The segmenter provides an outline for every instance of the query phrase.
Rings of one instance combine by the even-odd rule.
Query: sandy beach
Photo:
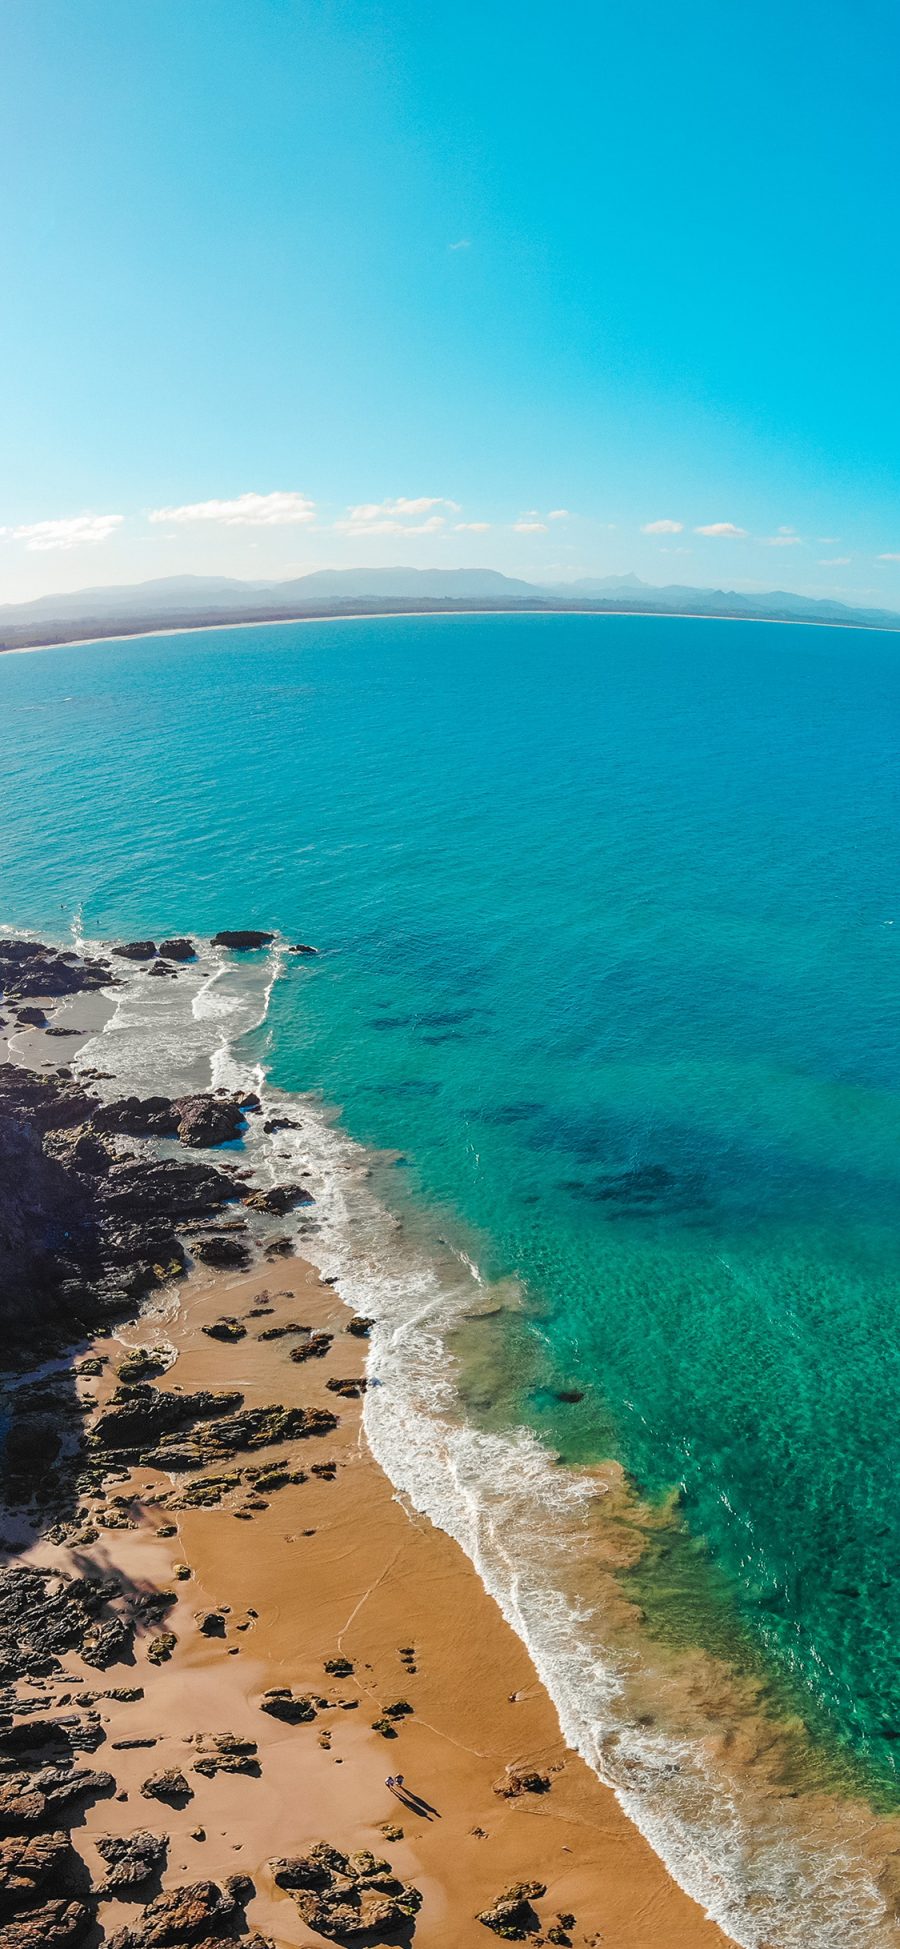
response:
[[[334,1431],[233,1457],[213,1506],[191,1506],[197,1475],[146,1467],[115,1468],[95,1493],[82,1497],[63,1541],[42,1535],[3,1561],[84,1576],[113,1576],[132,1593],[171,1592],[176,1600],[165,1616],[139,1625],[132,1656],[100,1675],[71,1650],[59,1675],[24,1687],[50,1716],[93,1693],[103,1738],[91,1763],[112,1773],[116,1788],[83,1809],[73,1840],[97,1887],[105,1871],[97,1840],[147,1830],[170,1837],[166,1867],[135,1899],[100,1899],[105,1936],[140,1920],[146,1896],[206,1878],[251,1877],[245,1924],[279,1949],[315,1942],[290,1892],[276,1884],[270,1863],[324,1841],[346,1852],[369,1848],[423,1896],[414,1938],[431,1949],[491,1940],[478,1915],[514,1884],[536,1884],[527,1939],[637,1949],[720,1945],[726,1938],[679,1889],[599,1780],[562,1742],[555,1711],[524,1650],[456,1544],[398,1499],[364,1442],[360,1398],[367,1345],[337,1293],[300,1259],[286,1257],[235,1275],[201,1269],[157,1289],[135,1317],[78,1349],[78,1388],[89,1426],[114,1393],[121,1364],[133,1348],[160,1349],[159,1390],[239,1389],[246,1407],[329,1408],[339,1416]],[[245,1772],[193,1771],[223,1732],[256,1745]],[[79,1044],[50,1042],[38,1027],[14,1036],[13,1058],[44,1070]],[[148,1776],[174,1767],[185,1774],[192,1797],[172,1806],[141,1795]],[[275,1687],[317,1702],[306,1721],[288,1724],[261,1708]],[[53,1011],[57,1026],[76,1016],[95,1027],[102,999],[82,997]],[[313,1334],[326,1335],[318,1357],[290,1358]],[[507,1792],[520,1776],[536,1776],[544,1790]],[[224,1318],[232,1322],[227,1340],[204,1331]],[[406,1785],[398,1796],[385,1781],[400,1772]],[[141,1697],[109,1698],[124,1687]]]

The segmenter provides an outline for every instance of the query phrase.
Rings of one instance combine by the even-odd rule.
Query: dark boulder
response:
[[[303,955],[316,955],[319,951],[316,947],[303,943],[298,943],[291,946],[288,951],[292,954]]]
[[[250,1209],[269,1214],[282,1215],[299,1206],[312,1204],[314,1201],[311,1194],[300,1184],[288,1184],[257,1190],[244,1197],[243,1202]]]
[[[138,962],[150,961],[155,959],[158,951],[155,943],[151,940],[141,940],[115,946],[113,951],[119,957]]]
[[[251,1263],[251,1253],[247,1245],[239,1238],[226,1235],[216,1235],[211,1237],[193,1241],[191,1249],[195,1258],[206,1264],[220,1268],[244,1269]]]
[[[194,942],[188,938],[177,937],[161,941],[159,945],[159,955],[169,961],[186,962],[196,958],[196,948]]]
[[[275,938],[273,933],[260,930],[244,929],[242,930],[221,930],[212,939],[212,945],[238,950],[252,950],[261,948],[271,943]]]
[[[200,1094],[179,1099],[174,1106],[178,1114],[177,1133],[182,1143],[191,1147],[212,1147],[233,1141],[241,1135],[244,1125],[243,1111],[235,1098]]]
[[[17,1013],[17,1024],[24,1026],[45,1027],[47,1023],[47,1017],[44,1009],[35,1005],[21,1007]]]

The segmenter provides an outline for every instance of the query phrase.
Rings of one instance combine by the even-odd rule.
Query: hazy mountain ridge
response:
[[[0,607],[0,648],[13,648],[95,632],[101,634],[247,620],[279,620],[310,613],[341,613],[361,605],[379,611],[395,603],[436,608],[482,604],[501,609],[625,609],[645,612],[828,622],[900,630],[900,612],[854,607],[832,599],[808,597],[782,590],[755,594],[674,584],[652,586],[631,573],[544,586],[488,569],[417,569],[400,566],[392,568],[320,570],[282,581],[255,581],[197,575],[160,578],[138,584],[91,587]]]

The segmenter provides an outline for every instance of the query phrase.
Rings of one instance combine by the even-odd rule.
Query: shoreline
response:
[[[149,1892],[247,1874],[254,1888],[241,1899],[253,1949],[297,1949],[316,1940],[267,1864],[323,1840],[345,1850],[369,1848],[424,1897],[414,1933],[425,1949],[476,1948],[492,1937],[477,1915],[515,1883],[539,1883],[530,1939],[637,1949],[722,1949],[727,1939],[677,1885],[606,1786],[564,1743],[555,1710],[523,1643],[507,1624],[462,1549],[394,1491],[365,1441],[358,1395],[365,1348],[332,1284],[292,1255],[231,1274],[197,1267],[186,1280],[158,1286],[136,1313],[77,1348],[78,1393],[93,1422],[107,1409],[125,1350],[166,1345],[165,1371],[153,1384],[159,1394],[238,1387],[248,1406],[338,1410],[339,1426],[315,1441],[271,1445],[226,1465],[232,1480],[213,1506],[189,1506],[194,1475],[111,1454],[110,1474],[84,1491],[64,1532],[4,1554],[7,1567],[108,1578],[142,1599],[169,1588],[178,1602],[137,1627],[130,1671],[112,1661],[102,1675],[70,1650],[58,1678],[29,1680],[27,1693],[65,1726],[74,1688],[104,1686],[89,1717],[90,1763],[114,1782],[80,1812],[74,1842],[96,1885],[104,1873],[97,1840],[166,1829],[169,1859]],[[257,1747],[249,1766],[194,1778],[195,1756],[226,1732]],[[326,1695],[311,1723],[289,1724],[260,1710],[262,1694],[283,1687]],[[159,1807],[140,1792],[149,1774],[174,1766],[185,1772],[194,1797]],[[100,1900],[104,1923],[129,1928],[143,1949],[137,1892]],[[322,1358],[292,1361],[295,1322],[334,1337]],[[63,1049],[39,1027],[27,1029],[29,1067],[46,1071]],[[494,1790],[524,1769],[547,1782],[545,1790],[506,1797]],[[422,1802],[402,1806],[384,1786],[385,1774],[400,1770]],[[212,1338],[202,1330],[224,1315],[240,1323],[235,1338]],[[412,1708],[379,1732],[374,1723],[397,1696]],[[332,1656],[348,1657],[354,1671],[337,1681],[322,1669]],[[173,1642],[157,1663],[149,1650],[171,1632]],[[221,1617],[221,1629],[200,1630],[197,1614]],[[19,1741],[33,1722],[13,1714]]]
[[[302,624],[417,619],[448,620],[452,617],[479,617],[510,615],[521,617],[551,617],[571,615],[621,619],[628,617],[750,624],[768,624],[787,627],[833,629],[892,635],[900,633],[900,620],[896,626],[824,619],[742,615],[632,608],[565,608],[507,608],[435,610],[385,609],[275,617],[194,624],[189,623],[158,627],[151,625],[137,629],[84,637],[68,637],[45,643],[0,646],[0,655],[23,655],[56,649],[110,645],[158,636],[167,637],[226,630],[272,628]]]
[[[474,1632],[478,1647],[505,1633],[504,1669],[524,1659],[522,1689],[543,1699],[567,1782],[577,1769],[580,1801],[599,1793],[603,1831],[615,1832],[631,1893],[645,1885],[648,1858],[663,1877],[666,1903],[683,1901],[704,1943],[745,1942],[747,1949],[816,1943],[818,1949],[886,1949],[900,1902],[894,1867],[900,1824],[880,1821],[857,1797],[836,1799],[807,1778],[793,1736],[804,1728],[768,1718],[742,1679],[696,1646],[674,1663],[647,1634],[634,1638],[615,1571],[631,1561],[645,1522],[657,1526],[659,1513],[642,1507],[615,1463],[572,1475],[521,1431],[487,1439],[460,1419],[448,1370],[448,1336],[470,1313],[473,1294],[445,1281],[448,1264],[420,1250],[368,1181],[376,1157],[347,1137],[316,1098],[279,1091],[241,1052],[243,1036],[264,1021],[279,961],[277,948],[241,963],[200,943],[193,967],[169,968],[176,981],[145,980],[160,967],[114,965],[121,986],[65,1001],[54,1022],[76,1022],[87,1035],[51,1045],[42,1028],[28,1028],[15,1054],[39,1068],[74,1053],[75,1088],[106,1076],[106,1100],[167,1087],[174,1098],[186,1089],[252,1103],[238,1151],[201,1149],[202,1168],[239,1166],[242,1178],[264,1185],[309,1177],[313,1208],[277,1221],[291,1232],[294,1252],[319,1268],[308,1300],[332,1288],[360,1314],[371,1315],[372,1384],[364,1398],[365,1442],[357,1405],[335,1402],[401,1519],[404,1544],[412,1527],[453,1560],[455,1628],[445,1641],[445,1678],[456,1668],[460,1630]],[[197,1341],[203,1360],[188,1379],[244,1382],[235,1360],[249,1349],[244,1333],[238,1347]],[[126,1330],[153,1323],[162,1297],[168,1333],[180,1316],[180,1294],[200,1292],[209,1270],[154,1297]],[[236,1229],[259,1252],[268,1234],[254,1212],[231,1219],[221,1212],[199,1224],[224,1240]],[[529,1823],[561,1802],[552,1777],[548,1797],[528,1795],[516,1808]],[[299,1260],[281,1257],[262,1276],[286,1286]],[[298,1373],[281,1359],[265,1399],[285,1401],[281,1381]],[[231,1314],[235,1275],[217,1279],[220,1311]],[[351,1371],[314,1364],[307,1370],[321,1384]],[[470,1688],[478,1706],[472,1746],[485,1708],[477,1670]],[[294,1592],[283,1580],[272,1606],[281,1618]],[[366,1612],[383,1579],[374,1573],[365,1581]],[[454,1910],[455,1942],[473,1912]],[[172,1163],[186,1153],[173,1141],[160,1147]],[[339,1470],[329,1507],[337,1511],[344,1482]],[[100,944],[79,943],[80,956],[109,952]],[[185,1227],[187,1253],[194,1256],[195,1221]],[[650,1949],[650,1941],[624,1936],[630,1949]],[[518,1879],[537,1872],[517,1859]],[[480,1924],[466,1941],[487,1941]],[[442,1753],[457,1741],[448,1725]],[[404,1639],[398,1623],[391,1655]]]

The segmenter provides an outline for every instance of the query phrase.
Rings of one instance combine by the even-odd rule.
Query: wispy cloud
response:
[[[802,537],[798,536],[793,530],[781,528],[776,535],[760,537],[761,542],[766,546],[775,547],[788,547],[802,544]]]
[[[547,517],[548,521],[557,521],[570,518],[570,510],[563,508],[549,510]]]
[[[442,508],[454,513],[460,512],[460,505],[447,497],[400,497],[382,502],[351,505],[345,516],[334,523],[335,530],[344,534],[369,535],[381,534],[410,535],[435,533],[446,525],[446,516],[432,511]],[[415,521],[414,516],[425,516],[423,520]]]
[[[850,564],[851,557],[846,556],[842,557],[820,559],[817,563],[818,566],[845,566]]]
[[[470,532],[481,533],[489,531],[491,524],[483,521],[471,521],[469,522],[460,522],[454,524],[454,532]]]
[[[719,522],[696,527],[695,532],[700,535],[712,538],[745,538],[747,534],[746,530],[730,522]]]
[[[547,532],[547,523],[539,519],[532,519],[522,518],[511,524],[514,531],[520,533],[528,533]]]
[[[642,525],[641,532],[648,535],[674,535],[683,532],[683,523],[674,519],[663,518],[646,523]]]
[[[21,542],[31,551],[44,551],[75,548],[85,544],[95,544],[107,539],[122,524],[124,517],[120,514],[104,515],[82,515],[75,517],[44,521],[0,529],[0,534]]]
[[[232,499],[216,499],[178,506],[158,508],[149,512],[150,523],[183,524],[217,523],[230,526],[268,526],[311,523],[315,518],[315,503],[303,493],[282,491],[263,494],[248,492]]]
[[[900,562],[900,552],[887,552],[879,555],[878,560],[886,562]]]
[[[471,248],[471,240],[467,238],[462,238],[450,243],[448,247],[450,251],[454,252],[467,250]]]

